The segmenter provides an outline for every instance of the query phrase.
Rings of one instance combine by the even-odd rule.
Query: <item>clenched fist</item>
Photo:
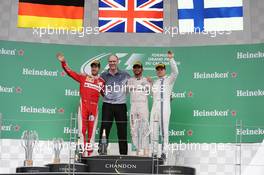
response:
[[[61,53],[57,53],[56,55],[57,59],[61,62],[65,61],[64,55]]]
[[[169,59],[173,59],[174,55],[171,51],[167,51],[169,52],[167,54]]]

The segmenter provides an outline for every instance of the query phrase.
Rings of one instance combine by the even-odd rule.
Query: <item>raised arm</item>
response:
[[[168,51],[168,58],[170,62],[171,70],[171,75],[170,73],[169,79],[170,83],[174,83],[179,73],[176,61],[174,59],[174,54],[170,51]]]
[[[61,63],[62,67],[67,74],[75,80],[79,82],[81,81],[82,75],[79,74],[70,69],[67,64],[63,54],[62,53],[58,53],[56,56],[57,58]]]

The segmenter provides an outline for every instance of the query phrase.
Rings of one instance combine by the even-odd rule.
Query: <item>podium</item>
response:
[[[179,166],[169,166],[163,165],[163,160],[159,158],[146,157],[132,156],[126,156],[124,155],[120,156],[109,155],[105,156],[94,156],[86,158],[81,158],[81,160],[80,161],[88,166],[88,172],[92,172],[98,174],[102,173],[102,174],[106,173],[111,174],[128,174],[132,173],[139,174],[164,174],[187,175],[195,175],[195,170],[194,168]]]
[[[158,158],[146,157],[121,155],[106,155],[102,156],[95,156],[84,158],[83,156],[76,164],[48,164],[43,167],[17,167],[17,174],[38,174],[42,172],[46,172],[43,174],[72,174],[74,171],[74,174],[164,174],[187,175],[195,175],[195,169],[190,167],[178,166],[173,166],[165,165],[162,159]]]
[[[49,167],[43,166],[34,166],[30,167],[28,166],[25,166],[21,167],[17,167],[16,169],[16,173],[38,173],[45,172],[49,172]]]
[[[119,156],[111,155],[112,156],[108,155],[104,156],[94,156],[85,158],[81,158],[81,162],[87,165],[88,167],[88,172],[103,173],[112,173],[116,174],[116,173],[120,174],[125,173],[136,173],[153,174],[151,173],[155,171],[155,165],[160,165],[164,162],[160,159],[154,159],[150,157],[129,156],[123,155]]]
[[[49,167],[49,172],[85,172],[89,171],[87,169],[87,165],[79,163],[71,164],[62,163],[58,164],[49,164],[45,165],[45,166]]]
[[[195,169],[190,167],[178,166],[162,165],[158,165],[160,166],[156,167],[155,173],[158,174],[167,174],[184,175],[195,175]]]

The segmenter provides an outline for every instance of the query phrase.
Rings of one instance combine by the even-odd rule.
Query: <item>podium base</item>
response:
[[[122,155],[115,156],[115,155],[104,155],[100,156],[94,156],[85,158],[81,158],[81,162],[87,165],[88,167],[88,172],[99,173],[111,173],[115,174],[130,173],[139,173],[150,174],[155,171],[155,166],[163,164],[163,161],[160,159],[149,157],[132,156]]]
[[[163,165],[162,159],[158,158],[147,157],[119,155],[106,155],[104,156],[94,156],[86,158],[81,158],[81,163],[69,164],[66,163],[62,164],[48,164],[43,167],[18,167],[16,170],[16,175],[21,174],[29,174],[33,175],[41,173],[48,174],[73,174],[71,173],[78,174],[92,174],[90,173],[97,174],[164,174],[187,175],[195,175],[195,169],[190,167],[178,166]]]
[[[35,166],[29,167],[23,166],[25,167],[17,167],[16,169],[16,173],[32,173],[45,172],[49,172],[49,168],[44,166],[43,167],[41,166]]]
[[[45,166],[49,167],[49,172],[87,172],[87,165],[81,163],[69,164],[63,163],[59,163],[61,164],[49,164],[45,165]]]

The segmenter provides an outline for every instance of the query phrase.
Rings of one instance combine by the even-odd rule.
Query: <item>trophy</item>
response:
[[[134,127],[136,130],[135,134],[137,139],[136,142],[136,144],[139,156],[140,155],[144,155],[144,147],[145,147],[147,143],[146,142],[147,138],[150,134],[150,130],[149,126],[148,121],[144,119],[137,114],[137,119],[135,120]]]
[[[157,156],[158,152],[159,144],[159,124],[158,115],[156,114],[154,114],[154,119],[151,124],[152,125],[151,136],[152,148],[152,152],[153,156]]]
[[[31,131],[25,130],[22,135],[21,139],[21,143],[25,150],[25,155],[24,166],[33,166],[33,162],[32,158],[33,150],[38,141],[38,135],[36,131],[32,131],[31,129]]]
[[[61,138],[54,138],[53,141],[53,148],[54,154],[53,163],[55,164],[59,164],[60,162],[60,154],[63,147],[63,139]]]

